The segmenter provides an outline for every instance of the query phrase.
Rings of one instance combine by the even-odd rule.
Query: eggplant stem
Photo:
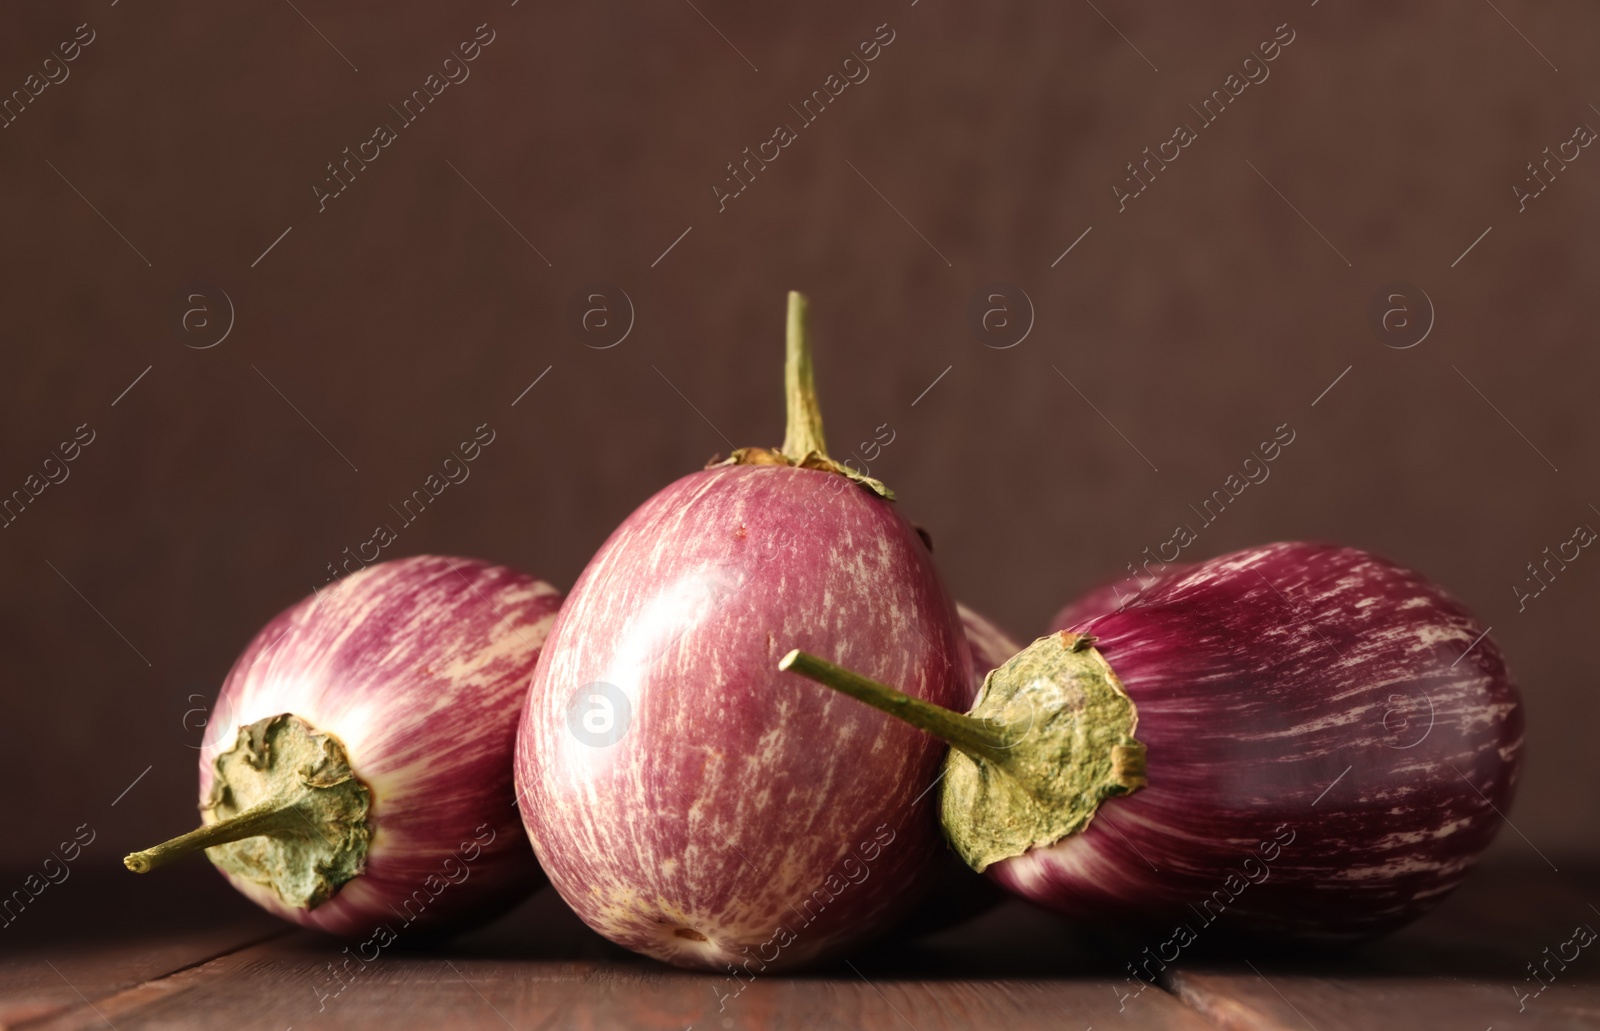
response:
[[[788,294],[785,370],[786,426],[784,444],[778,449],[752,447],[737,448],[725,459],[715,458],[706,465],[707,469],[729,466],[773,466],[798,468],[841,475],[876,496],[889,501],[895,500],[894,492],[880,481],[867,475],[865,463],[859,472],[849,462],[841,463],[828,458],[819,403],[816,392],[808,323],[809,303],[801,293],[791,290]]]
[[[875,707],[950,744],[944,762],[939,803],[941,821],[953,849],[979,873],[992,864],[1058,842],[1088,826],[1103,801],[1141,789],[1146,783],[1146,748],[1136,737],[1138,711],[1114,670],[1086,636],[1063,632],[1040,638],[988,674],[970,712],[963,715],[877,683],[796,649],[779,662],[779,669],[793,671]]]
[[[912,726],[932,734],[977,761],[1004,763],[1008,757],[1012,743],[1008,735],[991,722],[953,711],[894,689],[796,648],[783,657],[777,666],[780,670],[794,672],[874,707]]]
[[[294,801],[285,801],[280,798],[269,798],[230,817],[196,829],[145,850],[127,855],[123,861],[128,870],[138,873],[147,873],[157,867],[194,852],[252,837],[287,831],[305,818]]]
[[[808,302],[800,292],[790,290],[788,297],[786,332],[785,385],[787,419],[785,440],[780,451],[796,464],[801,464],[811,452],[826,457],[826,446],[820,409],[815,387],[809,335]]]

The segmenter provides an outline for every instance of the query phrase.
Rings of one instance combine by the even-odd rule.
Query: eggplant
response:
[[[1102,591],[989,677],[969,717],[943,712],[807,654],[793,651],[781,664],[893,713],[950,741],[941,801],[944,828],[962,858],[1013,892],[1073,918],[1174,920],[1191,935],[1217,921],[1256,936],[1345,943],[1392,931],[1435,907],[1463,878],[1498,830],[1513,794],[1523,750],[1524,710],[1499,648],[1465,607],[1421,575],[1356,548],[1282,542],[1238,552],[1158,576],[1113,608]]]
[[[557,589],[515,570],[471,559],[424,555],[374,564],[294,605],[265,625],[235,662],[212,710],[228,717],[208,723],[198,763],[202,827],[123,860],[128,869],[142,873],[201,849],[236,889],[265,909],[293,922],[344,937],[370,937],[380,949],[402,933],[440,936],[498,915],[542,882],[514,805],[511,768],[516,725],[536,660],[562,599]]]
[[[759,973],[837,956],[906,914],[931,881],[943,853],[932,793],[943,751],[935,741],[833,696],[785,691],[774,667],[786,640],[829,650],[940,705],[964,705],[972,694],[972,661],[960,621],[921,536],[898,512],[886,487],[827,458],[813,383],[803,297],[790,294],[787,342],[788,430],[782,450],[749,449],[664,487],[619,525],[580,575],[559,615],[534,677],[518,738],[516,773],[527,834],[553,886],[590,927],[620,945],[670,963],[726,972],[724,1000]]]

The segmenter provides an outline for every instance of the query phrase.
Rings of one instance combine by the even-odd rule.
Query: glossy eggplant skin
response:
[[[955,609],[920,538],[891,504],[834,473],[770,465],[720,466],[684,477],[647,501],[618,528],[586,567],[561,610],[535,674],[519,734],[516,770],[525,826],[551,882],[585,923],[625,947],[674,964],[754,974],[839,954],[903,915],[926,887],[944,851],[934,806],[942,744],[853,700],[778,671],[778,660],[791,648],[815,649],[945,706],[963,708],[971,696],[971,658]]]
[[[1359,549],[1283,542],[1225,556],[1159,577],[1119,610],[1103,588],[1085,604],[1069,606],[1054,628],[1090,634],[1139,709],[1136,737],[1147,746],[1148,786],[1128,796],[1106,800],[1084,832],[991,866],[989,873],[1009,889],[1073,917],[1178,919],[1194,930],[1219,920],[1256,935],[1315,940],[1353,940],[1392,930],[1426,912],[1456,886],[1493,837],[1510,805],[1523,746],[1523,710],[1499,649],[1465,608],[1424,577]]]

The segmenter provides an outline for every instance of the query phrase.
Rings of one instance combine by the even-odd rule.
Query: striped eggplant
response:
[[[727,971],[723,1001],[759,973],[836,955],[906,912],[934,874],[942,851],[932,791],[943,749],[934,740],[820,692],[805,698],[783,688],[775,668],[781,642],[795,640],[842,656],[941,705],[960,705],[971,693],[971,659],[958,617],[922,538],[896,510],[886,487],[826,458],[805,335],[803,297],[791,293],[787,337],[788,434],[781,452],[751,449],[667,486],[624,520],[581,574],[557,620],[533,681],[518,739],[516,770],[525,824],[544,871],[564,899],[595,930],[627,948],[677,965]]]
[[[1055,629],[991,675],[969,718],[939,712],[912,718],[952,741],[941,802],[947,833],[964,858],[1014,892],[1074,917],[1178,920],[1181,939],[1218,920],[1257,935],[1328,941],[1353,940],[1393,930],[1427,911],[1457,885],[1494,835],[1511,800],[1523,743],[1522,704],[1496,644],[1458,602],[1420,575],[1358,549],[1280,542],[1139,580],[1135,593],[1102,591],[1064,611]],[[785,663],[882,706],[895,691],[848,682],[850,675],[808,655],[790,655]]]
[[[453,930],[497,914],[540,883],[536,862],[518,825],[511,770],[516,724],[536,660],[562,599],[554,588],[519,572],[472,559],[416,556],[369,566],[287,609],[264,628],[237,659],[221,690],[200,753],[201,828],[124,860],[137,873],[201,848],[235,888],[265,909],[291,921],[344,937],[375,937],[380,948],[412,924],[429,935]]]

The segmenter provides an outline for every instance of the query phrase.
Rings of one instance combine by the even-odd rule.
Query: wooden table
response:
[[[1402,933],[1350,952],[1319,954],[1220,938],[1195,943],[1157,985],[1137,994],[1120,968],[1161,938],[1131,929],[1086,931],[1016,902],[1007,902],[958,927],[915,939],[880,943],[846,962],[799,976],[761,976],[718,1010],[720,978],[677,970],[624,953],[585,929],[548,888],[494,925],[433,950],[386,952],[343,987],[335,975],[341,944],[282,925],[254,911],[200,864],[147,879],[79,876],[52,888],[0,934],[0,1026],[33,1028],[220,1028],[232,1031],[326,1028],[652,1028],[706,1031],[741,1028],[1006,1029],[1309,1029],[1439,1028],[1466,1031],[1600,1027],[1600,944],[1565,963],[1553,959],[1581,923],[1600,928],[1600,870],[1539,867],[1483,869],[1432,915]],[[1547,983],[1531,980],[1529,965],[1549,961]]]

